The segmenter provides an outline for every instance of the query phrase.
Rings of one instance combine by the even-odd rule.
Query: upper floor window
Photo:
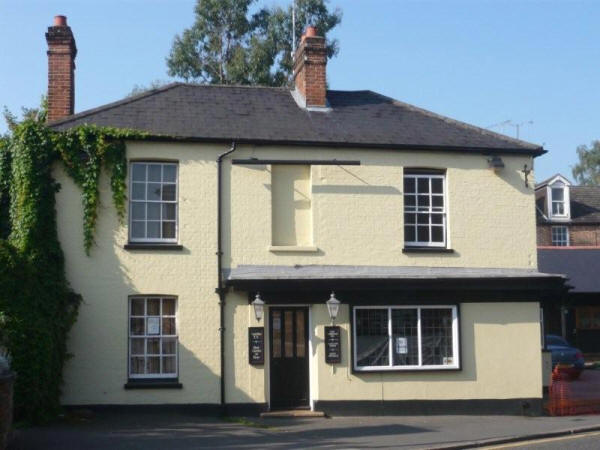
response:
[[[405,246],[442,247],[446,246],[446,205],[444,187],[445,176],[441,173],[417,173],[405,172],[404,179],[404,236]]]
[[[561,175],[557,175],[545,183],[546,195],[548,218],[552,221],[564,222],[570,220],[570,181]]]
[[[565,191],[564,187],[555,187],[551,189],[552,215],[559,216],[564,216],[566,211],[565,204]]]
[[[551,226],[551,230],[552,246],[569,246],[569,235],[567,226]]]
[[[130,229],[129,236],[131,242],[177,242],[178,192],[178,168],[176,163],[140,162],[131,162],[130,211]]]

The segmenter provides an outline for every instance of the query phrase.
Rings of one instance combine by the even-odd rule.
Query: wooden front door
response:
[[[309,405],[308,320],[308,308],[302,307],[269,307],[270,349],[270,399],[272,408],[300,407]]]

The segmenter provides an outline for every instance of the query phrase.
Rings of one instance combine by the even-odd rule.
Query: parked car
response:
[[[558,363],[560,366],[560,370],[568,374],[571,378],[575,379],[579,377],[584,367],[584,360],[582,352],[578,349],[572,346],[562,337],[555,335],[546,335],[546,343],[547,349],[551,351],[552,361],[552,368],[554,369]]]

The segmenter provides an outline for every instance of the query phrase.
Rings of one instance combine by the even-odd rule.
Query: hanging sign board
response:
[[[338,326],[325,326],[325,362],[328,364],[336,364],[341,363],[341,350],[340,327]]]
[[[249,363],[252,365],[264,365],[264,327],[249,327]]]

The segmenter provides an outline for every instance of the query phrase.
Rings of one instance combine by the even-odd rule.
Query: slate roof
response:
[[[570,191],[571,219],[573,223],[600,223],[600,186],[571,186]]]
[[[515,152],[537,155],[545,152],[542,147],[515,139],[444,117],[370,91],[346,91],[328,90],[327,97],[330,107],[328,111],[312,111],[299,107],[289,90],[284,88],[200,85],[175,83],[145,93],[64,118],[51,124],[55,128],[61,130],[85,123],[142,130],[153,136],[205,141],[272,143],[297,145],[350,146],[358,147],[465,150]]]
[[[241,265],[226,272],[226,281],[249,280],[319,280],[342,279],[381,280],[385,279],[410,280],[459,279],[500,279],[523,278],[556,278],[557,274],[543,273],[533,269],[485,268],[445,267],[386,266],[357,266],[335,265],[300,265],[290,266],[268,265]]]
[[[566,223],[577,224],[600,224],[600,186],[570,186],[570,201],[571,221]],[[536,215],[538,223],[552,223],[545,215],[547,208],[545,191],[544,194],[536,199]],[[537,185],[535,189],[540,189]]]
[[[600,277],[598,273],[600,266],[600,248],[562,248],[558,247],[550,249],[546,248],[542,249],[538,249],[538,268],[541,272],[565,274],[568,279],[567,284],[574,287],[570,292],[581,293],[596,293],[600,292]]]

